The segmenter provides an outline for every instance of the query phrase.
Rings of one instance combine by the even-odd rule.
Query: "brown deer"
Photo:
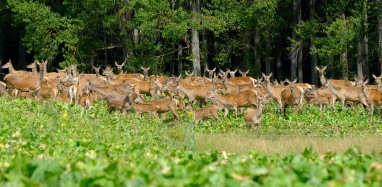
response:
[[[362,91],[364,95],[367,99],[369,106],[369,113],[371,118],[373,117],[374,109],[375,105],[376,106],[379,108],[379,112],[377,113],[380,113],[380,108],[382,105],[382,91],[381,91],[378,89],[368,90],[366,84],[361,84]]]
[[[215,89],[214,91],[210,92],[211,93],[206,96],[206,99],[212,100],[216,105],[223,106],[223,107],[225,111],[224,117],[227,117],[229,110],[234,110],[237,117],[237,109],[240,107],[245,107],[250,106],[257,105],[257,101],[256,96],[257,98],[257,92],[253,92],[252,90],[249,90],[241,92],[234,94],[230,94],[223,96],[219,95]]]
[[[333,87],[338,89],[342,87],[351,87],[355,86],[355,83],[351,81],[343,80],[339,80],[331,79],[331,84]],[[324,72],[327,68],[327,66],[326,66],[322,68],[316,67],[316,68],[319,73],[321,85],[325,86],[327,81],[328,81],[324,74]]]
[[[249,70],[248,70],[244,72],[243,73],[240,69],[239,72],[241,75],[241,77],[247,77],[247,75],[249,72]]]
[[[193,118],[194,122],[195,125],[199,124],[200,121],[203,120],[207,119],[211,117],[214,117],[215,119],[220,121],[220,116],[219,118],[218,112],[220,109],[221,108],[215,105],[205,107],[196,109],[192,111]]]
[[[126,58],[125,60],[122,64],[118,64],[115,60],[115,66],[116,66],[118,70],[118,74],[124,74],[123,69],[124,66],[127,60]]]
[[[4,64],[3,68],[9,68],[10,72],[13,72],[13,73],[8,74],[4,79],[6,81],[7,85],[10,85],[10,87],[13,87],[20,91],[24,92],[28,92],[30,96],[40,90],[42,81],[43,81],[45,74],[45,67],[47,64],[47,59],[45,62],[37,63],[39,66],[39,71],[40,69],[39,75],[31,74],[24,74],[14,73],[14,71],[13,67],[8,64],[7,62],[6,67]]]
[[[214,73],[216,69],[216,67],[212,69],[211,70],[206,67],[205,66],[205,71],[209,72],[208,73],[209,80],[210,79],[212,79],[214,75]]]
[[[258,102],[257,100],[258,105],[256,109],[248,108],[244,113],[244,119],[249,129],[253,130],[255,124],[256,125],[258,130],[261,126],[261,120],[263,108],[265,105],[267,101],[266,98],[268,96],[262,96],[257,98]]]
[[[213,85],[197,85],[186,88],[178,81],[176,81],[176,89],[181,92],[185,94],[185,95],[188,99],[188,107],[192,108],[192,104],[193,105],[195,100],[204,101],[206,97],[210,92],[214,90],[215,86]]]
[[[109,113],[110,113],[117,109],[121,111],[122,114],[125,114],[127,110],[131,110],[132,108],[132,103],[130,102],[131,98],[129,97],[133,96],[134,90],[134,86],[136,85],[127,85],[125,90],[121,93],[117,91],[106,92],[103,90],[89,84],[90,88],[90,90],[94,91],[102,95],[102,96],[106,101],[108,105],[108,109]],[[135,100],[137,99],[132,99]]]
[[[280,109],[281,113],[285,115],[286,107],[288,106],[292,106],[294,114],[298,112],[298,106],[301,100],[301,93],[302,95],[301,89],[291,86],[273,86],[270,81],[270,76],[271,78],[272,74],[271,72],[269,75],[265,75],[264,73],[262,74],[266,84],[266,88],[272,97],[276,102],[278,106]]]
[[[342,109],[346,108],[345,107],[345,101],[357,102],[361,102],[364,106],[369,107],[366,96],[364,94],[361,87],[357,86],[358,87],[344,87],[336,88],[330,83],[332,83],[331,80],[328,80],[326,84],[325,84],[335,96],[341,100],[342,105]],[[365,85],[368,81],[361,83]]]
[[[148,81],[149,78],[148,73],[149,69],[150,71],[150,67],[146,68],[145,68],[141,66],[142,71],[143,69],[144,76],[143,80],[146,81]]]

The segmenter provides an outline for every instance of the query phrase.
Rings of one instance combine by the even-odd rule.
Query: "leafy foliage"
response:
[[[382,181],[382,154],[365,155],[355,148],[350,149],[343,154],[329,152],[321,155],[317,154],[310,148],[299,154],[292,154],[284,156],[276,155],[267,155],[255,151],[239,154],[213,151],[209,152],[193,152],[181,146],[184,136],[183,130],[189,119],[184,115],[181,125],[170,127],[158,120],[151,120],[131,114],[122,117],[119,113],[106,114],[106,107],[104,103],[96,103],[93,109],[86,114],[82,108],[61,103],[48,101],[41,104],[31,100],[0,98],[0,120],[2,121],[0,143],[0,185],[28,186],[88,186],[92,185],[103,186],[120,186],[124,185],[139,186],[155,185],[164,186],[208,185],[212,186],[229,185],[268,185],[272,186],[287,185],[293,186],[300,185],[318,186],[327,185],[379,185]],[[268,113],[265,117],[265,128],[294,129],[301,124],[293,124],[298,117],[293,115],[288,119],[281,120],[293,122],[287,126],[273,123],[283,118],[278,118],[270,112],[273,108],[268,108]],[[224,132],[223,128],[232,133],[242,133],[236,130],[242,128],[240,120],[231,118],[214,126],[217,132]],[[325,124],[325,128],[331,126],[324,121],[338,126],[338,121],[333,120],[344,116],[348,118],[355,113],[348,111],[343,111],[339,116],[324,114],[318,117]],[[312,110],[302,123],[307,126],[316,114]],[[195,127],[195,129],[206,129],[205,125]],[[318,122],[312,122],[312,126],[317,126]],[[328,132],[316,131],[321,135]],[[361,116],[357,121],[363,121]],[[348,126],[340,129],[350,129]]]

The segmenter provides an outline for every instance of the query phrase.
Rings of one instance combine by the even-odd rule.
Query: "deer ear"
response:
[[[297,82],[297,78],[295,78],[293,82],[296,83]]]
[[[213,70],[214,72],[216,70],[216,66]]]
[[[272,77],[273,73],[272,71],[269,75],[269,77]]]
[[[264,78],[266,76],[263,72],[262,75]]]
[[[119,66],[116,61],[115,62],[115,66]]]
[[[327,65],[322,69],[325,70],[327,69]]]
[[[373,74],[371,75],[374,77],[372,78],[377,79],[377,77]]]

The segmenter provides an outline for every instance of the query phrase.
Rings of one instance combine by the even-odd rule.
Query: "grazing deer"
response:
[[[257,125],[258,130],[259,129],[261,125],[261,120],[263,108],[267,101],[266,98],[268,96],[262,96],[257,98],[258,102],[257,100],[258,105],[256,109],[248,108],[244,113],[244,119],[246,123],[248,128],[252,130],[254,127],[254,125]]]
[[[106,101],[108,105],[108,109],[109,113],[110,113],[117,109],[121,111],[122,114],[125,114],[127,110],[131,110],[132,108],[132,104],[129,100],[136,100],[135,98],[133,99],[129,98],[132,96],[136,96],[131,93],[135,93],[134,89],[135,85],[126,85],[126,87],[122,94],[118,91],[114,90],[110,92],[108,92],[104,90],[90,84],[89,83],[90,89],[90,90],[94,91],[102,95],[102,96]]]
[[[355,86],[355,83],[351,81],[343,80],[339,80],[331,79],[331,84],[334,88],[338,89],[342,87],[351,87]],[[324,74],[324,72],[327,68],[327,66],[320,68],[316,66],[317,71],[319,72],[320,80],[321,84],[324,86],[325,86],[327,81],[328,81]]]
[[[361,102],[364,106],[369,107],[366,96],[364,94],[361,87],[354,87],[356,86],[350,87],[344,87],[336,88],[332,85],[332,81],[330,80],[329,79],[325,85],[326,86],[327,86],[332,93],[333,94],[338,98],[341,100],[342,105],[342,109],[346,108],[345,107],[345,101],[357,102]],[[362,82],[361,85],[364,84],[366,84],[368,81],[364,82]]]
[[[215,119],[220,121],[220,116],[219,118],[218,112],[220,109],[221,108],[215,105],[211,105],[211,106],[204,107],[202,108],[196,109],[192,111],[194,123],[196,125],[202,120],[204,120],[210,118],[211,116],[215,118]]]

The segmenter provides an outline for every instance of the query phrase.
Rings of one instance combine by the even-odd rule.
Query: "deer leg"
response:
[[[225,110],[224,114],[224,118],[226,118],[229,112],[228,108],[226,107],[223,109]]]

